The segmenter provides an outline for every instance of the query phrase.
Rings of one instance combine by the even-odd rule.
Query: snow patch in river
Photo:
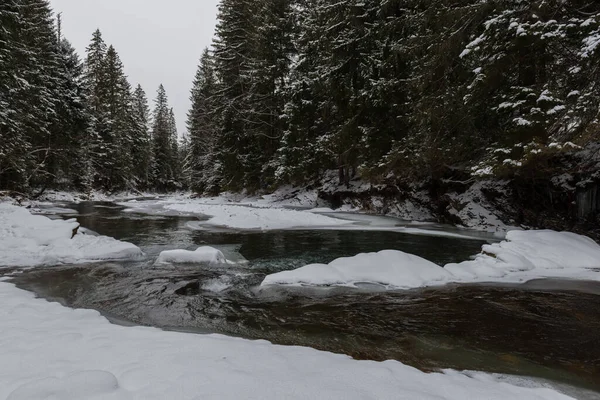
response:
[[[220,264],[226,264],[227,261],[223,253],[218,249],[208,246],[202,246],[193,251],[183,250],[179,249],[173,250],[162,251],[156,261],[155,264],[193,264],[197,263]]]
[[[449,281],[453,275],[433,263],[417,256],[399,251],[391,250],[387,250],[376,253],[365,253],[352,257],[339,258],[328,264],[313,264],[291,271],[286,271],[270,275],[265,278],[261,285],[272,285],[276,284],[299,285],[355,286],[360,283],[372,283],[394,288],[409,288],[425,286],[435,284],[443,284]]]
[[[540,278],[565,278],[591,280],[600,280],[600,246],[589,238],[569,232],[558,232],[546,230],[538,231],[509,231],[504,242],[483,246],[481,253],[471,260],[456,264],[448,264],[443,268],[421,258],[401,251],[389,250],[377,253],[360,254],[353,257],[346,257],[335,260],[329,264],[313,264],[294,270],[268,275],[260,286],[277,285],[350,286],[356,286],[357,282],[380,284],[393,289],[415,288],[440,285],[452,282],[457,283],[486,282],[523,282]]]

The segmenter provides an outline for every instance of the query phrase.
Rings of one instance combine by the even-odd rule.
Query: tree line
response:
[[[600,167],[580,163],[576,166],[551,168],[553,158],[580,151],[598,142],[600,39],[600,3],[587,0],[488,0],[249,0],[221,0],[214,44],[203,53],[192,93],[193,106],[188,119],[191,156],[187,162],[188,181],[198,192],[218,192],[222,190],[264,190],[284,184],[317,184],[327,171],[336,170],[341,186],[356,177],[374,182],[401,183],[512,177],[537,171],[557,174],[567,172],[599,175]]]
[[[218,193],[225,190],[268,190],[284,184],[303,185],[319,183],[325,174],[335,170],[341,186],[358,177],[372,182],[393,184],[498,178],[552,176],[600,176],[599,164],[571,154],[597,154],[600,95],[600,3],[587,0],[487,0],[281,0],[221,0],[213,45],[204,51],[192,86],[186,133],[179,140],[174,116],[163,86],[159,88],[152,113],[142,87],[131,87],[116,49],[105,44],[99,31],[95,32],[82,61],[64,36],[47,0],[4,0],[0,5],[0,189],[24,190],[48,187],[87,190],[171,190],[188,187],[200,193]]]
[[[56,20],[47,0],[5,0],[0,5],[0,189],[25,191],[31,189],[58,188],[88,191],[94,189],[107,191],[122,190],[172,190],[180,187],[180,153],[175,119],[162,84],[158,90],[154,110],[151,115],[145,92],[139,84],[133,89],[124,72],[123,64],[115,48],[105,43],[99,30],[94,32],[83,62],[62,33],[60,15]]]

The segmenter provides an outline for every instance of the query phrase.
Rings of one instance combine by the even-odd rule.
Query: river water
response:
[[[416,254],[439,264],[462,261],[479,252],[483,241],[478,240],[371,231],[296,230],[263,232],[241,232],[222,230],[191,230],[188,223],[199,217],[175,215],[144,215],[126,212],[115,203],[61,204],[75,210],[82,226],[100,234],[131,242],[141,247],[148,256],[143,260],[117,263],[113,262],[35,269],[16,274],[14,281],[18,286],[69,306],[97,309],[116,323],[149,325],[168,329],[201,333],[219,333],[254,339],[265,339],[278,344],[306,346],[346,354],[359,359],[385,360],[394,359],[427,371],[446,368],[474,370],[538,377],[600,392],[600,284],[592,282],[539,280],[523,285],[449,285],[444,287],[404,291],[383,291],[376,287],[357,289],[259,288],[260,281],[269,273],[296,268],[312,262],[327,263],[339,257],[386,249],[396,249]],[[159,251],[178,248],[193,249],[201,245],[210,245],[221,249],[230,260],[245,261],[232,266],[154,266]],[[590,391],[584,398],[600,398]]]

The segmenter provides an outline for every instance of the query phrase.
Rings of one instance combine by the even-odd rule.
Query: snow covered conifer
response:
[[[158,190],[164,191],[174,187],[174,175],[172,155],[172,133],[173,135],[171,115],[166,92],[162,84],[158,88],[153,115],[152,137],[153,143],[153,155],[152,172],[153,186]]]
[[[219,4],[218,17],[214,45],[214,61],[220,86],[219,91],[220,128],[217,152],[217,158],[222,166],[225,187],[232,189],[239,189],[244,188],[248,162],[254,157],[259,156],[254,152],[250,153],[250,149],[257,150],[252,145],[252,137],[249,131],[251,120],[249,116],[250,105],[248,103],[249,91],[252,86],[252,61],[255,50],[256,28],[255,20],[258,16],[260,2],[249,0],[224,0]]]
[[[138,85],[132,95],[132,114],[134,125],[134,129],[132,141],[132,150],[133,174],[139,185],[144,188],[147,188],[149,184],[149,176],[152,157],[152,143],[150,135],[150,112],[146,95],[141,85]]]
[[[27,80],[25,82],[23,64],[18,60],[27,60],[27,53],[24,45],[20,39],[19,33],[24,27],[18,0],[7,0],[0,3],[0,189],[21,189],[26,183],[26,157],[31,145],[24,133],[23,121],[17,117],[26,110],[27,104],[26,92]]]
[[[217,96],[217,82],[214,69],[214,62],[209,49],[204,49],[192,87],[190,99],[192,104],[188,113],[187,126],[189,137],[189,153],[187,165],[190,185],[193,190],[202,193],[206,191],[213,193],[218,192],[219,188],[220,174],[216,157],[219,130],[218,107],[218,100],[223,98]]]

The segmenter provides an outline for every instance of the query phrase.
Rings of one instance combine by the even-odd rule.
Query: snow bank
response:
[[[444,267],[455,276],[457,281],[499,281],[521,282],[537,278],[557,277],[600,280],[600,246],[591,239],[587,237],[568,232],[559,232],[548,230],[536,231],[509,231],[506,236],[506,240],[502,242],[484,246],[481,254],[477,255],[475,259],[457,264],[449,264]]]
[[[70,309],[35,298],[33,294],[17,289],[9,284],[0,282],[0,322],[0,398],[10,400],[35,400],[44,399],[69,400],[92,399],[116,400],[213,399],[318,399],[339,400],[400,399],[445,400],[480,399],[495,400],[565,400],[571,398],[548,388],[527,388],[501,382],[486,374],[468,374],[455,371],[428,374],[394,361],[379,362],[354,360],[349,357],[323,352],[308,348],[276,346],[264,341],[253,341],[216,335],[203,335],[169,332],[143,327],[125,327],[113,325],[94,311]]]
[[[338,226],[352,223],[353,222],[332,218],[327,216],[315,214],[309,212],[278,208],[258,208],[240,205],[211,205],[195,203],[171,204],[165,206],[166,209],[187,213],[193,213],[206,215],[211,217],[206,223],[213,225],[226,227],[230,228],[251,230],[256,229],[264,230],[285,229],[302,227],[321,226]]]
[[[449,264],[442,268],[424,259],[404,252],[389,250],[377,253],[362,254],[352,257],[337,259],[328,265],[320,264],[309,265],[292,271],[281,272],[267,276],[261,286],[276,285],[354,286],[358,283],[372,283],[379,284],[392,288],[412,288],[441,285],[446,283],[499,282],[521,282],[541,278],[564,278],[594,280],[600,280],[600,246],[587,237],[568,232],[558,232],[547,230],[538,231],[509,231],[504,242],[483,246],[482,253],[471,260],[456,264]]]
[[[391,250],[386,250],[376,253],[369,253],[359,254],[353,257],[346,257],[337,259],[327,265],[323,264],[313,264],[291,271],[285,271],[267,276],[261,285],[283,284],[288,285],[332,285],[355,286],[359,283],[373,283],[396,288],[412,288],[446,283],[451,279],[452,275],[436,264],[417,256],[399,251]]]
[[[399,225],[406,222],[393,217],[335,211],[328,209],[316,209],[298,210],[281,208],[263,203],[249,204],[223,204],[224,197],[185,200],[177,198],[118,203],[126,207],[125,211],[142,213],[152,215],[198,215],[207,216],[208,220],[192,221],[187,223],[188,228],[195,230],[209,230],[221,228],[247,230],[279,230],[304,229],[376,231],[386,231],[410,234],[432,236],[482,240],[478,235],[464,231],[449,232],[442,230],[417,228]]]
[[[164,213],[175,212],[187,214],[205,215],[210,218],[206,221],[200,221],[201,224],[206,225],[246,230],[270,230],[312,227],[332,227],[352,224],[352,222],[308,212],[282,208],[258,207],[243,204],[213,204],[214,199],[193,199],[189,200],[169,199],[158,201],[142,201],[134,203],[120,203],[129,208],[125,211],[131,211],[147,213]]]
[[[0,267],[24,267],[76,263],[105,260],[120,260],[143,256],[142,252],[137,246],[108,237],[87,235],[82,233],[73,234],[80,224],[75,220],[52,220],[44,216],[33,215],[26,209],[6,204],[0,204]]]
[[[161,252],[156,262],[158,264],[168,263],[175,264],[190,264],[199,263],[222,264],[226,264],[227,261],[224,255],[220,250],[207,246],[203,246],[194,251],[182,250],[170,250]]]

